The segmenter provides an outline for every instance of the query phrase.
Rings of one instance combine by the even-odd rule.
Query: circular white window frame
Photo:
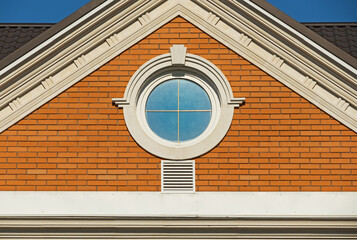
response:
[[[234,107],[238,107],[246,100],[243,98],[234,98],[229,82],[224,75],[214,64],[199,56],[191,54],[186,54],[186,48],[182,45],[175,45],[170,49],[170,53],[161,55],[150,60],[140,67],[131,78],[127,86],[124,94],[124,98],[113,98],[113,103],[119,107],[123,107],[125,121],[130,134],[139,145],[152,154],[164,159],[179,160],[183,160],[192,159],[206,153],[216,146],[223,139],[230,127],[233,117]],[[176,78],[181,78],[190,80],[196,82],[206,91],[210,98],[212,106],[212,111],[211,120],[205,131],[198,137],[192,140],[178,143],[170,142],[159,137],[151,130],[146,121],[145,110],[146,101],[153,88],[162,82]]]
[[[191,73],[186,71],[183,75],[179,74],[175,74],[177,71],[171,71],[165,74],[160,74],[160,77],[156,77],[153,81],[150,81],[148,86],[144,89],[139,97],[137,105],[137,118],[141,126],[149,135],[153,140],[163,145],[170,147],[180,147],[180,148],[193,145],[201,141],[214,129],[218,122],[218,118],[220,114],[220,106],[218,97],[214,90],[211,88],[207,82],[199,77],[194,75]],[[146,106],[147,100],[149,96],[155,87],[166,81],[173,80],[177,79],[182,79],[191,81],[202,87],[207,94],[210,100],[211,106],[211,116],[210,121],[208,125],[204,131],[197,137],[193,139],[188,141],[178,142],[173,142],[162,138],[155,134],[151,129],[148,124],[146,120]]]

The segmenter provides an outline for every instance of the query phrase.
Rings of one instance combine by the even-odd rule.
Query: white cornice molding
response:
[[[27,57],[19,67],[3,74],[0,80],[0,133],[95,70],[178,15],[183,17],[293,90],[353,130],[357,133],[357,89],[356,70],[342,61],[333,56],[326,57],[320,54],[322,50],[312,44],[308,44],[300,39],[305,36],[300,36],[249,1],[229,1],[229,4],[214,0],[162,0],[158,1],[140,0],[130,4],[123,9],[123,4],[128,4],[128,1],[119,1],[109,5],[109,0],[101,5],[101,13],[91,16],[79,23],[77,29],[60,36],[57,41],[42,47],[42,49],[31,53],[33,57]]]
[[[248,218],[199,218],[195,217],[175,218],[162,217],[152,218],[147,218],[133,217],[129,218],[113,217],[36,217],[16,218],[9,217],[5,218],[0,218],[0,238],[5,239],[91,239],[191,239],[357,239],[357,223],[356,219],[345,219],[341,218],[333,219],[317,219],[261,218],[252,219]]]

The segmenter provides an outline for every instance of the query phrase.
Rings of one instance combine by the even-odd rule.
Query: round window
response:
[[[148,80],[148,85],[144,84],[142,92],[138,100],[137,111],[137,118],[142,128],[151,139],[163,146],[181,148],[187,146],[191,146],[205,138],[214,128],[217,123],[220,111],[220,105],[218,97],[214,90],[207,81],[203,78],[187,71],[185,72],[171,70],[168,72],[164,72]]]
[[[143,148],[152,154],[165,159],[182,160],[191,159],[206,153],[216,146],[223,139],[230,127],[234,112],[234,107],[237,107],[244,102],[244,98],[234,98],[228,81],[223,74],[213,63],[199,56],[187,53],[184,45],[175,45],[170,48],[170,52],[153,58],[143,65],[134,73],[127,86],[123,98],[113,99],[113,103],[119,107],[123,107],[126,126],[134,140]]]
[[[148,97],[145,110],[146,112],[146,118],[148,125],[153,132],[160,137],[166,140],[174,142],[182,142],[194,139],[201,135],[206,129],[210,122],[212,109],[211,102],[207,93],[201,86],[191,81],[183,79],[175,79],[166,81],[155,87]]]

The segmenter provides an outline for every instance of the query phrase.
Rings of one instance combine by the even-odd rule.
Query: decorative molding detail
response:
[[[74,61],[75,64],[77,68],[81,68],[85,65],[87,64],[86,56],[84,55],[83,55],[79,57],[75,60]]]
[[[248,47],[249,45],[252,41],[253,40],[244,34],[242,32],[238,38],[238,42],[243,45],[243,46]]]
[[[343,111],[346,111],[350,104],[344,100],[340,98],[338,98],[336,105],[337,107]]]
[[[112,103],[116,106],[120,108],[121,107],[128,106],[130,103],[126,100],[128,99],[122,98],[113,98],[112,101]]]
[[[14,111],[20,108],[22,105],[21,99],[19,97],[17,98],[11,102],[9,104],[10,108]]]
[[[238,108],[239,106],[243,105],[246,99],[244,98],[232,98],[228,103],[228,105],[233,105],[233,106]]]
[[[263,218],[256,217],[254,218],[243,217],[237,218],[229,218],[209,217],[205,218],[189,217],[176,218],[168,217],[127,217],[86,216],[76,217],[60,216],[44,217],[33,216],[24,218],[12,217],[0,218],[0,239],[51,239],[55,240],[64,239],[93,239],[94,235],[96,239],[164,239],[168,240],[187,239],[284,239],[357,239],[357,229],[356,218],[337,218],[333,219],[317,218],[279,218],[275,217]],[[168,205],[175,205],[168,203]]]
[[[116,34],[114,34],[110,37],[106,39],[107,44],[108,42],[109,47],[112,47],[120,42],[121,39],[119,38],[118,34],[114,33]]]
[[[213,148],[223,139],[230,127],[233,117],[234,111],[234,107],[239,107],[245,100],[245,98],[234,98],[230,84],[220,69],[210,61],[197,55],[186,53],[186,48],[182,45],[176,45],[171,48],[171,53],[163,54],[156,57],[148,61],[139,68],[132,76],[125,90],[124,98],[116,98],[112,99],[113,104],[124,109],[124,116],[126,125],[131,135],[140,146],[152,154],[165,159],[177,160],[192,159],[209,151]],[[212,108],[212,115],[210,123],[204,132],[198,137],[189,141],[178,143],[171,142],[162,139],[152,132],[143,115],[145,111],[146,100],[151,91],[160,81],[175,78],[178,71],[182,78],[198,82],[210,97]],[[185,58],[185,65],[182,65]]]
[[[141,25],[143,25],[147,24],[150,20],[149,13],[145,13],[145,14],[138,18],[138,22],[139,21]]]
[[[215,36],[216,31],[210,31],[209,34],[220,39],[224,39],[223,43],[228,45],[233,50],[266,72],[304,97],[324,111],[342,122],[357,133],[357,96],[357,70],[344,62],[340,61],[334,61],[327,57],[323,57],[319,49],[302,41],[297,31],[288,27],[282,22],[270,19],[275,16],[266,16],[264,10],[260,9],[253,9],[257,6],[249,0],[243,1],[229,1],[235,8],[219,1],[207,0],[208,5],[200,3],[203,6],[218,14],[221,18],[219,26],[227,35],[227,39],[219,33]],[[331,100],[330,94],[319,95],[315,90],[306,91],[302,81],[304,75],[308,75],[314,79],[324,91],[334,94],[333,100],[339,96],[349,102],[350,106],[346,112],[338,111]],[[279,56],[290,64],[283,64],[278,71],[262,63],[263,59],[269,60],[272,54]],[[246,34],[252,38],[253,42],[246,48],[239,48],[233,42],[238,40],[233,35],[242,33]],[[264,28],[259,27],[256,23],[260,23]]]
[[[207,18],[207,22],[211,23],[213,25],[217,25],[217,24],[220,19],[220,18],[216,16],[216,15],[211,12],[210,12]]]
[[[308,88],[312,90],[316,86],[317,82],[313,80],[307,76],[306,76],[303,81],[303,84]]]
[[[185,64],[186,54],[187,48],[182,45],[172,45],[174,46],[170,47],[171,59],[173,65],[183,65]]]
[[[45,80],[41,82],[42,85],[46,90],[54,86],[55,84],[54,80],[52,76],[51,76]]]
[[[333,117],[357,133],[357,70],[319,46],[310,43],[298,32],[263,11],[250,0],[240,1],[223,1],[207,0],[203,1],[195,0],[140,0],[136,1],[124,0],[122,1],[106,1],[95,9],[98,14],[87,14],[77,21],[71,24],[53,38],[49,39],[12,63],[0,70],[0,133],[6,129],[98,68],[114,57],[126,50],[135,42],[140,40],[177,16],[181,16],[204,31],[223,44],[299,94]],[[285,63],[275,60],[280,67],[272,68],[270,64],[265,64],[272,58],[272,54],[280,57]],[[21,97],[22,106],[13,112],[9,106],[13,100]],[[47,83],[41,83],[49,76],[53,76],[55,82],[50,91],[46,91]],[[345,112],[345,104],[340,108],[336,107],[336,102],[339,97],[349,104]],[[207,19],[216,19],[210,13],[219,16],[219,21],[215,24],[207,24]],[[73,64],[69,59],[76,59]],[[141,26],[146,23],[145,29]],[[306,76],[310,78],[305,80]]]
[[[273,54],[270,60],[271,63],[278,68],[280,68],[284,62],[284,60],[280,58],[274,54]]]

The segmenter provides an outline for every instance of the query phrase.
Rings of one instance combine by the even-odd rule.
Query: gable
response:
[[[196,159],[196,181],[197,191],[347,191],[354,190],[353,180],[355,156],[357,138],[355,133],[257,67],[181,17],[177,17],[111,60],[89,75],[0,134],[0,139],[2,143],[1,154],[3,173],[6,183],[1,186],[1,190],[76,191],[160,191],[160,159],[142,149],[133,139],[128,131],[124,121],[123,111],[112,104],[112,98],[122,97],[132,75],[142,64],[155,57],[169,52],[172,44],[184,44],[187,48],[188,53],[200,55],[213,63],[224,72],[231,86],[235,97],[246,97],[246,104],[235,110],[231,127],[223,140],[212,150]]]
[[[290,29],[256,5],[252,2],[236,2],[229,6],[211,1],[203,3],[194,1],[172,1],[152,2],[144,0],[134,4],[123,2],[106,2],[96,8],[101,13],[97,16],[89,14],[82,26],[61,37],[48,39],[53,43],[45,42],[40,45],[42,53],[38,54],[29,61],[13,68],[18,64],[29,54],[7,66],[0,71],[2,89],[0,102],[1,132],[84,77],[109,60],[152,32],[166,22],[180,15],[234,51],[247,59],[271,75],[350,128],[356,131],[356,69],[350,65],[304,37],[299,33]]]
[[[244,7],[259,0],[230,1],[232,10],[235,3],[241,4],[244,24],[225,25],[229,16],[234,17],[241,16],[213,8],[229,6],[228,2],[210,1],[105,1],[94,15],[83,14],[85,21],[47,46],[41,46],[24,62],[20,59],[2,71],[0,104],[7,107],[1,110],[4,117],[0,138],[0,189],[3,218],[1,228],[6,236],[35,237],[49,235],[65,238],[72,236],[88,238],[88,232],[101,236],[125,237],[172,238],[203,238],[277,236],[294,238],[310,236],[314,238],[330,236],[342,238],[354,236],[356,193],[346,191],[356,191],[356,135],[348,121],[336,109],[351,113],[354,105],[339,101],[336,108],[329,108],[336,95],[351,94],[355,84],[350,79],[351,69],[347,62],[334,62],[337,58],[325,55],[310,45],[281,44],[264,34],[273,29],[262,30],[261,35],[265,40],[251,32],[241,34],[240,30],[257,30],[244,19],[256,23],[260,21],[259,11],[249,13]],[[198,63],[210,63],[221,72],[230,97],[226,102],[234,112],[226,135],[216,146],[190,161],[197,192],[193,193],[169,194],[161,192],[160,159],[142,148],[128,129],[126,92],[137,72],[149,63],[164,59],[179,70],[198,59]],[[328,75],[339,79],[330,79],[331,86],[320,80]],[[117,108],[112,101],[119,98],[125,109]],[[271,55],[276,49],[292,58],[283,59],[279,54]],[[286,29],[277,28],[282,40]],[[301,83],[300,74],[309,75]],[[321,94],[317,102],[313,92]],[[331,102],[326,106],[326,95]],[[306,51],[299,52],[301,45]],[[186,77],[181,73],[174,76]],[[313,80],[309,74],[316,74]],[[151,84],[156,80],[143,82]],[[302,54],[294,58],[296,52]]]

